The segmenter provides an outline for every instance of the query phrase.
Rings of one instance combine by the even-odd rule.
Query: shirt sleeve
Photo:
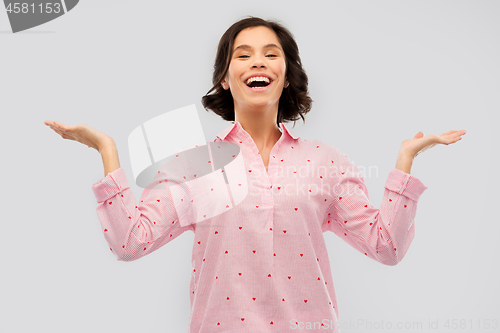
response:
[[[134,195],[128,184],[125,172],[122,168],[118,168],[99,181],[93,184],[92,188],[97,201],[97,213],[105,238],[118,261],[134,261],[156,250],[174,239],[187,230],[194,230],[194,225],[180,226],[170,191],[163,172],[158,172],[153,181],[143,192],[139,203],[137,203]]]
[[[334,176],[333,201],[327,211],[327,215],[322,225],[322,232],[330,230],[363,254],[386,265],[395,265],[403,259],[414,237],[415,230],[414,219],[416,215],[417,203],[420,196],[427,188],[419,179],[396,168],[391,170],[386,181],[382,202],[379,209],[370,204],[368,192],[359,169],[351,163],[348,157],[335,148],[335,155],[332,160],[336,163],[340,161],[335,169],[336,177]]]

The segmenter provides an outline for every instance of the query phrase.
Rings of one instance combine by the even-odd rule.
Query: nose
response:
[[[264,60],[264,56],[259,55],[255,55],[257,56],[253,57],[252,68],[262,67],[266,67],[266,64]]]

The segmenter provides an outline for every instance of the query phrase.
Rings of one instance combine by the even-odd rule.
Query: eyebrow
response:
[[[237,50],[238,49],[251,49],[252,47],[248,45],[244,44],[237,46],[233,51],[233,52]],[[269,48],[274,47],[279,49],[280,51],[281,49],[278,45],[274,44],[271,43],[264,46],[263,48]]]

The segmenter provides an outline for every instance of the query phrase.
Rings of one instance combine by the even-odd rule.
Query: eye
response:
[[[242,55],[237,58],[239,58],[250,57],[247,55]]]
[[[270,54],[266,56],[273,57],[277,57],[277,55],[271,54]]]

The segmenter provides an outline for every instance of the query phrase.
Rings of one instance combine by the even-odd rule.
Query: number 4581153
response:
[[[28,4],[30,3],[9,3],[6,9],[8,13],[46,13],[48,14],[53,13],[57,14],[61,12],[61,3],[47,3],[43,4],[35,5],[34,3]]]

